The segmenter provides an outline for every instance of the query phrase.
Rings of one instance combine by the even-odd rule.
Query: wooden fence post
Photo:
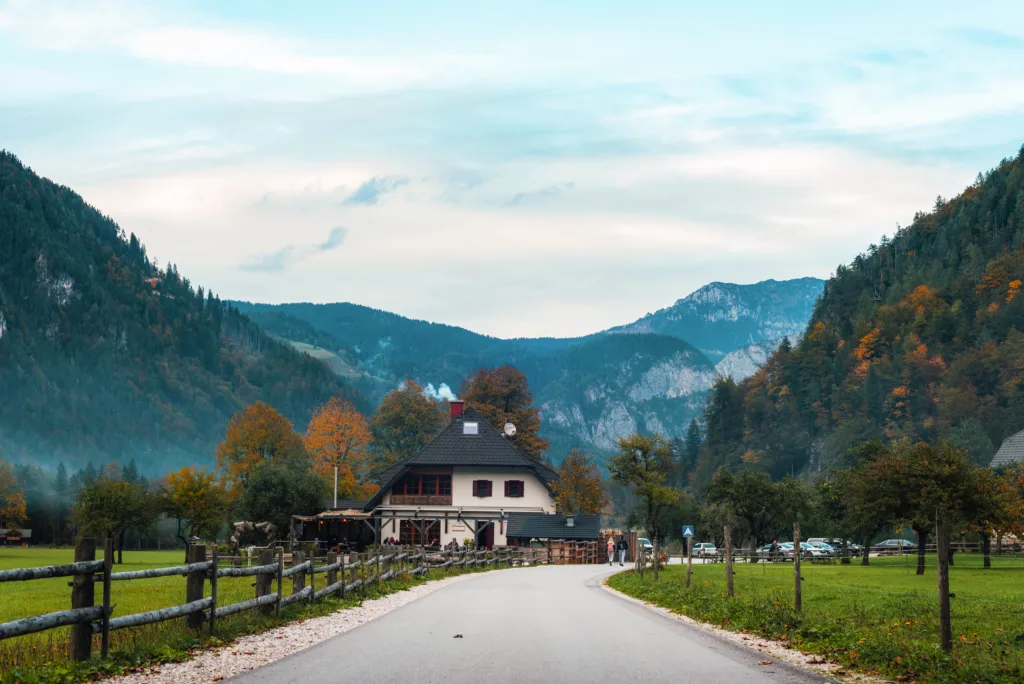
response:
[[[802,550],[800,536],[800,525],[796,521],[793,526],[794,566],[794,583],[795,581],[794,607],[797,613],[802,611],[802,591],[801,562]]]
[[[102,658],[107,658],[109,651],[109,625],[111,614],[111,576],[113,557],[113,540],[109,538],[104,539],[103,576],[103,614],[102,621],[101,654]]]
[[[340,557],[340,561],[339,576],[342,582],[342,586],[340,591],[340,595],[343,600],[345,596],[345,583],[346,573],[345,575],[346,558],[347,552],[342,549],[339,553]]]
[[[952,648],[952,641],[948,568],[949,552],[949,528],[947,515],[945,510],[939,509],[936,514],[937,552],[937,565],[939,604],[940,644],[943,651],[949,652]]]
[[[185,602],[189,603],[203,599],[204,587],[206,572],[192,571],[187,573]],[[187,558],[189,564],[206,562],[206,546],[201,544],[189,545]],[[186,622],[189,627],[194,628],[201,627],[205,617],[201,611],[187,616]]]
[[[209,626],[209,630],[210,636],[213,636],[215,628],[217,604],[218,596],[217,597],[218,581],[219,555],[217,546],[215,542],[212,552],[212,563],[210,572],[211,594],[212,604],[210,609]]]
[[[338,574],[336,569],[332,569],[327,571],[326,578],[326,585],[330,586],[336,583]],[[328,552],[327,557],[327,561],[328,567],[338,563],[338,553],[334,552]]]
[[[734,596],[734,586],[732,564],[733,566],[731,538],[731,526],[724,526],[724,533],[725,557],[727,588],[727,593],[730,598]]]
[[[89,660],[91,656],[92,636],[92,625],[88,623],[80,623],[71,626],[69,650],[69,656],[72,661],[83,662]],[[71,609],[94,607],[95,602],[93,573],[74,575],[72,582]],[[74,562],[95,561],[96,543],[94,538],[77,537],[75,543]]]
[[[271,593],[271,580],[274,573],[261,573],[256,576],[255,588],[257,597],[265,596]],[[257,563],[261,566],[271,564],[274,559],[274,551],[269,548],[259,550]],[[263,605],[260,612],[265,615],[270,613],[273,608],[271,605]]]
[[[292,576],[292,595],[299,593],[305,586],[305,572],[295,572]],[[304,553],[300,551],[293,551],[292,556],[292,567],[295,567],[301,564],[306,559]]]
[[[275,551],[277,567],[276,574],[276,588],[277,598],[275,606],[275,616],[280,617],[281,604],[283,597],[284,562],[283,557],[284,551],[283,547],[276,547]]]

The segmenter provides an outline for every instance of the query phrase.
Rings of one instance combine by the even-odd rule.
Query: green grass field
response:
[[[726,598],[724,565],[694,565],[691,590],[684,587],[685,566],[669,566],[655,583],[651,570],[641,579],[632,571],[610,577],[609,584],[624,593],[706,622],[737,630],[746,630],[791,643],[796,649],[833,658],[851,669],[876,673],[902,681],[935,682],[1024,682],[1024,558],[994,557],[992,569],[983,569],[980,555],[957,554],[950,572],[954,649],[951,655],[939,650],[937,584],[934,556],[929,556],[925,576],[915,576],[915,557],[872,558],[870,566],[801,564],[803,611],[799,616],[793,609],[794,575],[792,563],[734,565],[735,599]]]
[[[245,633],[256,632],[296,618],[325,614],[360,603],[363,599],[394,592],[424,581],[417,579],[386,582],[379,591],[376,587],[345,599],[332,598],[314,605],[291,605],[283,611],[281,618],[259,616],[253,610],[218,620],[217,637],[211,640],[205,628],[198,632],[187,627],[181,619],[111,632],[112,659],[108,662],[73,668],[67,664],[68,627],[0,641],[0,682],[68,682],[88,680],[99,674],[116,674],[147,662],[164,662],[186,658],[191,649],[219,643]],[[40,580],[0,583],[0,622],[71,608],[69,577]],[[116,617],[185,603],[185,577],[174,577],[113,582],[111,594]],[[72,549],[0,548],[0,570],[73,562]],[[114,565],[114,572],[183,565],[184,551],[124,551],[124,565]],[[218,606],[255,597],[254,577],[220,578],[218,584]],[[322,588],[326,576],[317,575],[317,587]],[[285,579],[284,591],[291,592],[291,579]],[[97,583],[96,596],[100,601],[102,587]],[[98,636],[94,644],[94,654],[99,655]]]

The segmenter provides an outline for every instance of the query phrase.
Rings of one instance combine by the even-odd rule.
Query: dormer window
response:
[[[467,421],[463,423],[463,435],[479,435],[478,426],[479,426],[478,422],[473,422]]]

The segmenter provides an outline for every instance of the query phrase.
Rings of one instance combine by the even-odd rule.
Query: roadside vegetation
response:
[[[285,607],[280,616],[259,614],[252,610],[217,620],[217,633],[211,637],[207,629],[195,630],[186,626],[184,620],[176,620],[111,632],[111,656],[105,660],[96,658],[86,663],[73,663],[68,660],[69,627],[0,641],[0,684],[67,684],[122,674],[165,663],[188,660],[197,650],[225,645],[244,635],[258,633],[297,620],[325,615],[359,605],[364,601],[398,592],[428,581],[456,575],[487,571],[482,567],[429,571],[427,575],[385,581],[379,588],[373,584],[342,599],[336,595],[320,600],[312,606],[304,602]],[[0,622],[69,608],[68,578],[59,578],[0,584]],[[113,594],[117,614],[130,614],[180,604],[185,594],[184,576],[116,582]],[[73,552],[68,549],[0,549],[0,570],[71,562]],[[181,563],[181,551],[127,551],[118,572],[172,566]],[[218,593],[225,603],[253,598],[253,577],[233,578],[223,577],[218,584]],[[290,593],[290,580],[285,581],[285,591]]]
[[[833,660],[849,672],[870,673],[903,682],[1024,682],[1024,582],[1024,557],[993,557],[991,569],[983,569],[980,554],[957,554],[956,565],[950,569],[954,647],[948,654],[940,649],[938,638],[937,590],[934,576],[917,576],[912,557],[872,558],[870,565],[802,565],[803,612],[794,611],[794,574],[792,563],[734,564],[735,598],[727,598],[724,564],[694,565],[691,589],[685,588],[685,566],[674,565],[664,568],[659,579],[631,571],[620,573],[607,580],[611,587],[633,597],[716,626],[775,639],[808,656],[808,661]],[[929,566],[934,568],[935,556],[928,556]]]

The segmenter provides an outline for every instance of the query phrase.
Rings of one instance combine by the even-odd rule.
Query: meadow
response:
[[[694,565],[691,589],[684,588],[685,566],[666,567],[656,583],[650,570],[641,578],[631,570],[611,577],[608,585],[629,595],[714,625],[780,640],[801,651],[833,659],[848,669],[903,681],[930,682],[1024,682],[1024,557],[993,557],[993,568],[983,569],[980,554],[957,554],[950,575],[954,651],[948,654],[940,651],[935,557],[930,555],[925,576],[915,575],[915,557],[872,558],[870,566],[802,563],[802,614],[794,611],[794,573],[792,563],[753,564],[739,563],[734,566],[734,599],[727,598],[724,564]]]
[[[218,619],[216,635],[211,637],[206,629],[192,630],[179,620],[111,632],[111,657],[103,663],[96,656],[88,665],[68,662],[68,627],[0,641],[0,682],[28,684],[32,682],[74,682],[123,673],[147,665],[186,659],[194,649],[222,644],[242,634],[258,632],[295,619],[325,614],[359,604],[362,600],[398,591],[440,575],[435,570],[433,577],[393,580],[341,600],[336,595],[311,607],[307,604],[287,606],[280,617],[257,615],[254,610]],[[69,577],[0,583],[0,622],[71,608]],[[111,594],[115,617],[185,603],[185,577],[174,577],[113,582]],[[17,548],[0,548],[0,570],[73,562],[73,549]],[[114,565],[114,572],[176,566],[184,563],[184,551],[124,551],[124,565]],[[255,594],[254,577],[224,578],[218,580],[218,604],[224,605],[252,598]],[[284,590],[290,594],[291,580],[285,579]],[[325,576],[317,575],[318,587],[322,588]],[[99,653],[97,637],[94,647],[94,657]],[[97,583],[97,602],[102,590]],[[469,569],[461,572],[484,571]]]

